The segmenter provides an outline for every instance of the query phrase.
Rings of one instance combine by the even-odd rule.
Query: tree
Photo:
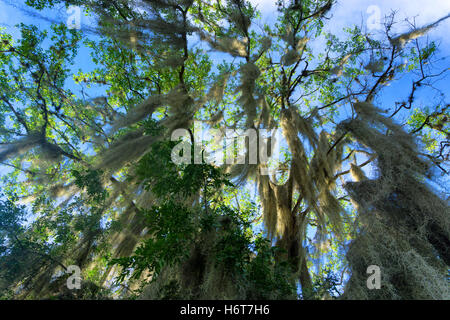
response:
[[[54,23],[50,32],[21,24],[22,38],[16,44],[8,34],[1,34],[1,138],[0,161],[14,170],[3,178],[7,197],[33,201],[30,209],[36,219],[23,233],[28,240],[36,228],[42,233],[41,240],[29,240],[46,247],[42,279],[34,277],[18,291],[18,297],[62,297],[61,289],[48,280],[58,267],[77,264],[96,292],[117,286],[120,297],[163,298],[297,298],[297,286],[303,298],[321,298],[331,295],[347,298],[449,298],[449,290],[445,278],[449,262],[449,222],[447,201],[429,186],[429,181],[438,182],[436,169],[447,175],[448,105],[444,94],[422,110],[415,105],[417,94],[445,72],[433,67],[438,55],[436,43],[419,40],[446,17],[426,27],[411,26],[411,32],[393,35],[394,14],[385,19],[385,33],[376,37],[356,27],[346,30],[347,38],[343,40],[322,30],[335,2],[327,0],[279,1],[276,25],[258,25],[259,12],[247,1],[126,1],[28,0],[26,4],[40,10],[60,3],[85,6],[97,23],[79,32]],[[196,121],[225,134],[229,129],[255,130],[256,136],[245,143],[248,152],[253,144],[261,145],[263,130],[281,128],[284,137],[283,156],[275,174],[267,175],[268,166],[258,153],[256,165],[246,153],[245,163],[227,163],[220,168],[206,163],[174,164],[170,153],[178,143],[204,160],[209,152],[201,150],[192,130]],[[412,87],[388,115],[381,107],[384,88],[403,75],[412,77]],[[71,66],[81,44],[90,48],[94,70],[72,74]],[[366,288],[367,266],[378,265],[382,271],[382,290]],[[5,285],[5,289],[18,288],[19,281],[31,275],[25,271]],[[188,140],[170,141],[175,129],[185,129]],[[66,85],[71,76],[82,89],[78,95]],[[325,39],[325,52],[317,52],[315,40]],[[18,259],[22,253],[7,252],[0,259]],[[328,265],[320,270],[316,263],[325,255]],[[21,214],[18,210],[12,223],[18,228]],[[255,232],[260,217],[263,223],[263,233]],[[90,98],[96,87],[103,95]],[[19,243],[7,241],[5,246],[16,248]],[[211,289],[219,283],[223,290]],[[348,173],[354,182],[344,180]],[[50,35],[50,46],[43,42]]]

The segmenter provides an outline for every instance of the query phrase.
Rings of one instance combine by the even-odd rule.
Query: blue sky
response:
[[[422,0],[340,0],[329,14],[332,18],[324,28],[342,38],[346,35],[342,30],[355,24],[366,28],[372,20],[374,9],[382,18],[393,11],[397,12],[397,23],[394,27],[394,33],[401,33],[407,31],[409,26],[404,20],[406,17],[415,19],[417,26],[422,26],[437,20],[450,12],[450,0],[428,0],[425,5]],[[16,1],[12,0],[0,0],[0,26],[7,27],[6,32],[11,33],[16,40],[20,35],[19,30],[13,26],[21,22],[36,25],[43,29],[48,29],[50,22],[36,17],[18,9],[18,7],[23,7],[23,0]],[[385,88],[381,97],[377,102],[382,109],[394,109],[394,102],[402,98],[406,99],[410,91],[412,78],[406,75],[402,80],[394,82],[391,86]],[[446,34],[450,28],[450,18],[442,23],[428,34],[429,39],[440,42],[441,56],[446,57],[450,51],[450,39]],[[275,0],[250,0],[262,13],[261,21],[270,24],[275,22],[275,13],[276,9]],[[88,48],[82,47],[73,67],[74,74],[81,68],[85,72],[95,67],[90,58]],[[55,8],[44,10],[41,14],[45,17],[49,17],[63,22],[67,21],[68,15],[63,4],[58,4]],[[436,98],[432,93],[422,92],[418,97],[418,106],[426,106]],[[450,82],[443,77],[435,86],[445,92],[450,92]],[[448,68],[450,64],[448,58],[437,63],[436,68],[441,69]],[[81,20],[82,27],[89,24],[88,16],[82,15]],[[69,80],[68,87],[76,92],[78,88]],[[313,44],[320,51],[323,47],[320,40]],[[213,57],[220,60],[225,54],[214,54]],[[399,121],[407,116],[400,113],[396,116]],[[379,30],[371,30],[376,38]],[[343,117],[347,116],[349,111],[343,110]]]

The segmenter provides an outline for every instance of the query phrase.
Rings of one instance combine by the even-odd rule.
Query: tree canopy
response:
[[[450,15],[425,26],[412,24],[405,33],[395,33],[396,13],[385,17],[382,31],[372,32],[356,25],[335,35],[323,27],[333,21],[334,0],[278,0],[272,23],[264,23],[252,2],[241,0],[107,0],[29,0],[20,8],[52,23],[49,29],[20,23],[21,35],[17,40],[3,30],[0,34],[0,162],[4,170],[0,203],[0,294],[3,299],[443,299],[449,299],[450,227],[448,200],[449,97],[438,85],[449,69],[436,42],[425,36]],[[81,6],[89,19],[79,30],[45,16],[44,12],[59,5]],[[71,290],[66,286],[71,265],[81,268],[81,290]],[[370,289],[367,284],[369,266],[381,269],[381,289]],[[391,85],[399,88],[395,101],[387,105],[386,90]],[[241,161],[209,161],[219,154],[235,159],[244,150]],[[280,129],[279,155],[274,148],[275,136],[264,135]],[[211,137],[198,135],[199,125],[215,134]],[[236,144],[230,132],[247,138]],[[278,157],[275,164],[264,160],[264,156]],[[174,156],[189,160],[182,163],[174,163]]]

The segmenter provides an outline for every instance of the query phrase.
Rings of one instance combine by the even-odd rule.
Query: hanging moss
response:
[[[422,180],[428,166],[424,161],[418,158],[413,138],[390,120],[383,117],[367,104],[360,104],[354,107],[365,117],[366,122],[353,120],[344,124],[360,142],[377,153],[378,176],[374,179],[367,179],[352,165],[357,182],[348,182],[345,187],[358,207],[359,216],[357,221],[361,231],[351,245],[347,255],[353,274],[347,285],[344,297],[350,299],[446,299],[450,297],[449,285],[445,281],[448,258],[448,249],[444,249],[449,242],[449,213],[447,204],[438,197],[424,184]],[[369,265],[376,265],[381,268],[382,278],[380,290],[368,290],[365,281],[367,277],[366,270]],[[373,127],[383,125],[392,131],[386,136]],[[366,125],[370,119],[372,127]]]
[[[209,35],[203,32],[200,32],[200,38],[210,44],[212,48],[216,50],[228,53],[234,56],[244,57],[247,56],[247,44],[245,40],[243,41],[234,38],[222,37],[216,40],[215,40]]]

